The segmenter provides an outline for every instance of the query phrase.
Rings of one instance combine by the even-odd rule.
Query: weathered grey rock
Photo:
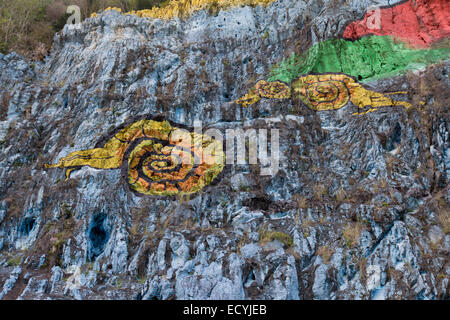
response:
[[[170,241],[170,246],[172,250],[172,258],[171,267],[175,269],[182,267],[189,258],[189,247],[187,243],[182,234],[178,233],[178,234],[173,235]]]
[[[2,291],[0,293],[0,299],[4,299],[3,298],[7,293],[13,289],[19,277],[22,272],[22,268],[18,267],[16,267],[11,273],[8,279],[4,282]]]
[[[235,191],[243,191],[247,190],[250,186],[250,184],[246,177],[242,173],[238,173],[231,177],[230,182],[231,188]]]
[[[50,292],[53,292],[55,288],[55,285],[62,280],[64,274],[61,268],[57,266],[53,266],[55,267],[52,267],[52,274],[50,279],[51,287]]]
[[[318,263],[314,273],[314,281],[312,291],[313,289],[314,299],[323,300],[330,299],[331,287],[331,283],[328,277],[329,266],[323,263]]]
[[[246,109],[233,104],[259,79],[266,79],[271,66],[287,56],[320,41],[338,37],[348,21],[359,19],[370,4],[393,5],[388,1],[315,1],[279,0],[266,7],[241,7],[223,11],[214,16],[202,11],[187,19],[154,20],[108,11],[77,26],[67,26],[56,36],[51,55],[33,65],[15,53],[0,56],[0,141],[0,298],[43,299],[49,298],[104,299],[448,299],[448,251],[450,241],[444,213],[450,200],[448,185],[450,163],[448,115],[436,106],[444,101],[431,91],[417,95],[426,79],[443,92],[449,91],[449,61],[419,72],[364,84],[379,92],[399,90],[410,92],[407,98],[417,104],[425,95],[429,101],[406,111],[400,108],[383,108],[367,115],[354,117],[351,105],[336,111],[315,112],[298,101],[264,99]],[[137,195],[130,190],[121,170],[99,170],[87,167],[74,171],[67,182],[61,169],[44,170],[43,163],[54,163],[72,151],[92,148],[108,133],[136,116],[161,114],[168,120],[191,127],[197,119],[210,129],[280,129],[280,168],[273,177],[259,175],[260,165],[227,165],[218,180],[189,199],[160,198]],[[401,128],[400,145],[383,145],[397,124]],[[12,290],[18,281],[27,281],[21,293]],[[20,278],[22,268],[31,272]]]
[[[231,215],[235,218],[233,218],[232,223],[235,225],[241,225],[257,219],[260,219],[264,217],[264,214],[260,211],[251,211],[247,209],[249,208],[244,207]]]
[[[18,300],[31,299],[41,299],[44,294],[47,293],[48,289],[48,280],[46,279],[40,279],[40,280],[33,277],[31,277],[28,282],[27,286],[26,287],[18,298]]]

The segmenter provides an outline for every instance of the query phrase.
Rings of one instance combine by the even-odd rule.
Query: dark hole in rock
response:
[[[447,180],[445,176],[445,172],[444,174],[440,174],[437,180],[438,180],[438,184],[437,182],[438,188],[444,188],[446,185]]]
[[[386,149],[388,152],[394,150],[398,144],[399,145],[401,142],[401,128],[398,122],[397,122],[394,128],[388,136],[386,142]]]
[[[270,200],[264,197],[255,197],[250,199],[246,199],[243,201],[243,205],[250,208],[250,209],[257,210],[261,210],[265,211],[270,209],[269,208],[272,203]]]
[[[19,232],[21,236],[26,236],[33,230],[35,223],[35,218],[32,218],[28,217],[30,218],[25,218],[19,227]]]
[[[109,232],[105,229],[105,224],[106,214],[97,214],[99,215],[94,215],[91,222],[88,230],[89,246],[88,257],[91,262],[104,251],[104,247],[107,242],[109,238]]]
[[[244,283],[245,286],[248,287],[255,281],[255,276],[253,270],[254,269],[250,269],[248,274]]]

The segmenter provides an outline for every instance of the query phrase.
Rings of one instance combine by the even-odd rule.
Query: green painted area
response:
[[[305,53],[292,56],[284,60],[273,68],[270,73],[269,81],[281,80],[288,83],[301,75],[312,73],[340,72],[354,76],[357,80],[361,81],[392,76],[410,69],[416,69],[450,58],[450,48],[448,39],[442,43],[429,49],[410,49],[400,42],[396,42],[389,36],[368,36],[355,41],[336,39],[328,40],[317,44],[308,49]]]

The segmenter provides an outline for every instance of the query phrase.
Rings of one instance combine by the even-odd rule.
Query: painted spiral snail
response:
[[[237,104],[240,104],[246,107],[257,102],[262,98],[268,98],[279,99],[290,98],[291,94],[291,90],[289,86],[284,83],[280,81],[270,82],[264,80],[260,80],[262,81],[257,82],[255,86],[250,89],[248,93],[236,101]]]
[[[172,126],[168,121],[159,121],[144,119],[133,123],[118,131],[102,146],[87,150],[76,151],[63,158],[56,164],[46,164],[45,168],[67,168],[66,175],[67,180],[73,170],[86,166],[98,169],[116,169],[121,167],[126,172],[127,182],[133,190],[141,194],[148,195],[168,196],[192,194],[197,192],[210,183],[218,176],[223,169],[225,160],[222,142],[207,136]]]
[[[412,104],[404,101],[395,101],[385,96],[391,94],[404,94],[407,92],[395,92],[383,94],[366,89],[353,78],[344,74],[320,74],[318,75],[308,75],[300,77],[292,82],[290,86],[279,81],[269,82],[263,80],[258,82],[246,95],[235,101],[245,107],[257,102],[262,98],[285,99],[287,98],[298,97],[310,108],[317,111],[334,110],[342,108],[350,101],[360,109],[369,108],[365,113],[374,111],[381,107],[394,106],[403,106],[408,109]]]

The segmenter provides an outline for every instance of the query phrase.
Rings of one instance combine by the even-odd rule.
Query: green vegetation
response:
[[[244,183],[242,183],[241,185],[240,183],[239,190],[239,191],[244,192],[250,192],[251,190],[250,186],[249,186]]]
[[[34,60],[43,59],[48,52],[52,44],[54,33],[59,31],[63,28],[71,14],[66,13],[67,7],[71,5],[76,5],[80,8],[81,18],[83,20],[95,12],[101,11],[108,7],[117,7],[125,11],[149,9],[164,2],[163,0],[12,0],[0,0],[0,52],[4,54],[14,51],[29,58]]]
[[[19,265],[21,261],[21,256],[19,255],[17,255],[13,257],[8,260],[8,265],[11,266],[17,266]]]
[[[145,284],[146,280],[147,280],[146,277],[142,277],[138,278],[137,282],[142,285]]]
[[[272,69],[268,80],[273,81],[280,80],[288,83],[303,74],[315,73],[340,72],[353,76],[359,80],[365,80],[371,78],[382,78],[411,69],[428,64],[438,62],[443,59],[448,59],[450,56],[450,49],[448,45],[438,45],[434,48],[417,50],[408,48],[402,43],[396,42],[389,36],[368,36],[356,41],[350,41],[342,39],[332,39],[317,44],[309,48],[304,54],[293,55],[284,60]]]
[[[275,231],[261,230],[260,229],[259,234],[260,243],[263,244],[276,240],[282,243],[287,247],[291,247],[293,245],[293,241],[291,237],[287,234],[283,232]]]

